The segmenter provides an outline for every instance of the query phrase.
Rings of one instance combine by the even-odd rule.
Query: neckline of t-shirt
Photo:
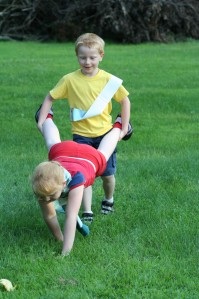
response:
[[[97,80],[101,75],[103,70],[99,69],[98,68],[98,73],[95,75],[91,77],[84,75],[81,71],[81,69],[77,70],[79,71],[80,77],[84,79],[89,81],[93,80]]]

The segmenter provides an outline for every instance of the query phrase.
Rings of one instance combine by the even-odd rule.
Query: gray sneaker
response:
[[[41,104],[38,110],[37,110],[35,114],[35,119],[37,123],[39,118],[40,112],[42,106]],[[53,117],[53,109],[51,108],[48,114],[49,115],[52,117]]]
[[[89,224],[88,225],[92,224],[93,220],[93,215],[94,217],[93,213],[83,212],[82,214],[82,218],[80,219],[84,222],[83,223]]]
[[[111,203],[110,203],[105,200],[103,200],[101,204],[101,213],[105,215],[109,214],[113,212],[114,212],[114,207],[113,209],[114,203],[115,202]]]
[[[131,123],[132,122],[129,122],[128,127],[128,131],[126,135],[121,139],[125,141],[128,140],[130,138],[134,131],[133,127]],[[115,123],[119,123],[122,124],[121,114],[118,114],[116,118]]]

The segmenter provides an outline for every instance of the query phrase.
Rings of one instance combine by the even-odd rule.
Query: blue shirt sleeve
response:
[[[84,175],[80,172],[77,172],[72,178],[72,179],[68,186],[70,190],[71,189],[73,189],[77,184],[77,186],[82,185],[86,182]]]
[[[81,185],[85,185],[84,184],[86,181],[84,176],[81,172],[77,172],[72,178],[72,179],[69,184],[65,187],[65,190],[61,193],[60,198],[60,199],[62,198],[66,198],[68,195],[69,191],[77,186],[77,187]]]

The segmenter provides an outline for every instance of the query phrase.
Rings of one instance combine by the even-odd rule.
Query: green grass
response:
[[[188,299],[199,298],[198,272],[199,228],[198,183],[198,133],[199,107],[198,103],[199,87],[198,83],[199,73],[199,41],[189,41],[185,43],[128,45],[107,44],[105,56],[101,67],[124,80],[125,87],[129,90],[132,103],[131,118],[135,128],[134,137],[127,142],[121,142],[118,146],[117,182],[115,196],[115,213],[107,217],[100,215],[100,203],[103,195],[100,179],[97,179],[93,189],[93,209],[96,216],[91,228],[91,235],[84,239],[78,232],[71,256],[61,259],[59,255],[62,246],[53,240],[41,218],[40,211],[31,189],[29,178],[35,166],[48,156],[42,137],[38,132],[34,120],[35,111],[47,93],[62,75],[75,70],[78,66],[74,52],[73,44],[43,44],[32,42],[0,42],[0,53],[1,107],[0,111],[1,127],[0,209],[1,213],[0,222],[0,278],[6,278],[12,281],[17,287],[13,293],[0,292],[0,298],[31,299],[88,299],[123,299],[166,299],[171,298]],[[66,101],[58,101],[54,106],[55,118],[63,139],[71,138],[68,106]],[[112,115],[116,115],[120,107],[114,102]],[[61,225],[65,220],[59,215]]]

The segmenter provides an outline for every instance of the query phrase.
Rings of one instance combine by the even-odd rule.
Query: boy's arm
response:
[[[49,93],[45,98],[40,111],[38,122],[37,126],[41,133],[42,133],[42,126],[52,106],[52,103],[53,99]]]
[[[130,101],[128,97],[126,97],[120,102],[121,104],[121,112],[122,124],[122,128],[119,139],[120,140],[127,134],[128,130],[128,126],[130,118],[130,105],[131,107]]]
[[[81,205],[83,194],[84,186],[82,185],[78,187],[74,189],[73,189],[69,192],[66,210],[66,219],[64,227],[64,241],[62,251],[62,255],[68,255],[72,249],[75,237],[76,228],[77,220],[78,213]]]
[[[63,235],[61,231],[59,223],[57,219],[56,213],[53,202],[47,202],[40,200],[38,200],[42,213],[44,219],[48,227],[57,241],[63,241]]]

